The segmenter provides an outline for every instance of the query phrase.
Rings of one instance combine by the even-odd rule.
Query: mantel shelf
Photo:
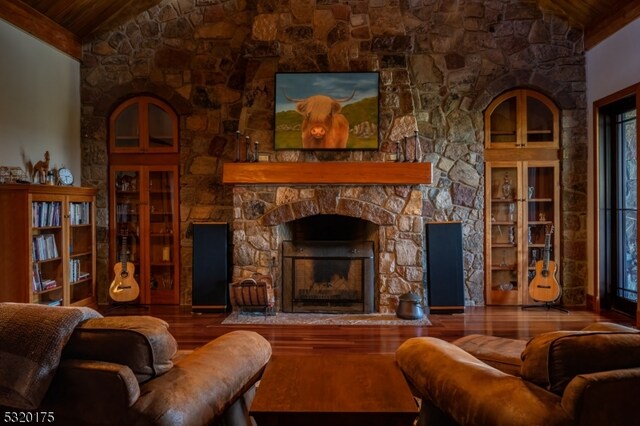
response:
[[[339,184],[374,185],[379,184],[402,185],[432,184],[432,170],[431,163],[362,162],[293,162],[281,163],[267,162],[259,163],[225,163],[223,167],[223,183],[241,185],[290,184]]]

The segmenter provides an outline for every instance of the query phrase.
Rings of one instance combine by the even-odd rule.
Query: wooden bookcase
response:
[[[3,272],[0,279],[0,301],[61,305],[92,306],[96,305],[95,292],[96,260],[95,255],[95,189],[90,188],[21,184],[1,184],[0,189],[0,243],[2,247],[0,266]]]

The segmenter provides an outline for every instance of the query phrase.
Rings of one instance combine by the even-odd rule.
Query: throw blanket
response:
[[[81,322],[90,318],[102,317],[99,313],[89,308],[53,307],[34,304],[0,303],[0,405],[22,409],[36,409],[41,402],[52,380],[60,361],[62,351],[75,327]]]

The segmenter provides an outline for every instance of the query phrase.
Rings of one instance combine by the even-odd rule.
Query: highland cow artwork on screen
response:
[[[275,79],[275,149],[330,150],[357,149],[378,149],[378,102],[379,74],[374,72],[364,73],[277,73]]]

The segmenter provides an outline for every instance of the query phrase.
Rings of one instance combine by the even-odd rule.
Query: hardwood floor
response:
[[[105,315],[152,315],[166,320],[170,325],[170,330],[178,342],[180,350],[194,349],[219,336],[233,330],[244,329],[256,331],[270,341],[274,354],[281,355],[297,354],[352,353],[393,354],[401,343],[410,337],[421,336],[430,336],[452,341],[464,335],[476,333],[512,338],[527,339],[540,333],[556,330],[577,330],[591,323],[607,321],[633,326],[633,319],[614,312],[604,312],[599,315],[583,310],[572,310],[569,314],[538,309],[524,311],[516,307],[467,307],[464,314],[447,315],[439,314],[428,315],[433,325],[426,327],[402,326],[360,326],[270,325],[241,326],[220,324],[227,314],[215,313],[192,313],[190,307],[166,306],[120,306],[116,308],[105,306],[99,309]]]

